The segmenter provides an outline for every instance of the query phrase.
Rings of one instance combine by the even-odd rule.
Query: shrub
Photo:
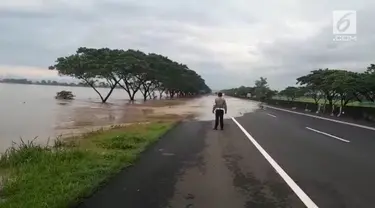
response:
[[[66,91],[64,90],[56,93],[58,94],[54,97],[57,99],[71,100],[74,99],[75,95],[73,95],[71,91]]]

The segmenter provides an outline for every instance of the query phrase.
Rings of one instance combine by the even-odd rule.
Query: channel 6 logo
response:
[[[333,11],[333,34],[340,35],[352,34],[356,34],[356,11],[352,10],[335,10],[337,11]]]

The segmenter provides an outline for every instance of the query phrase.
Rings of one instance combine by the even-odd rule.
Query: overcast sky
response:
[[[0,76],[11,76],[37,78],[58,78],[55,73],[46,69],[57,57],[72,54],[79,46],[92,47],[129,48],[163,54],[174,60],[187,64],[190,68],[201,74],[211,88],[219,89],[243,85],[250,86],[261,76],[267,77],[271,87],[278,89],[294,84],[297,77],[305,74],[314,69],[328,67],[355,70],[362,70],[371,63],[375,63],[375,25],[373,21],[375,17],[373,0],[240,0],[73,0],[0,0]],[[333,42],[332,25],[332,10],[357,10],[357,42]]]

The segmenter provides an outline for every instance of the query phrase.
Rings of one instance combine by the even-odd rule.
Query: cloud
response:
[[[42,68],[34,67],[28,67],[10,66],[6,66],[2,65],[1,67],[0,65],[0,77],[32,77],[40,79],[49,79],[57,76],[57,72],[56,71],[46,70]]]
[[[0,62],[2,73],[15,74],[33,77],[40,76],[54,76],[47,68],[58,57],[73,53],[80,46],[93,47],[130,48],[162,54],[187,65],[198,72],[212,88],[217,89],[242,85],[251,85],[261,76],[267,77],[271,86],[278,89],[295,83],[295,78],[302,75],[315,68],[331,67],[358,70],[373,62],[375,39],[374,35],[375,29],[371,22],[375,17],[371,12],[375,7],[371,0],[334,0],[330,1],[316,0],[307,0],[302,2],[297,0],[266,0],[261,2],[244,0],[193,0],[189,1],[173,0],[156,1],[152,0],[82,0],[78,1],[60,0],[45,1],[41,0],[8,0],[0,2]],[[358,41],[349,43],[337,42],[332,41],[332,10],[345,9],[357,10]]]

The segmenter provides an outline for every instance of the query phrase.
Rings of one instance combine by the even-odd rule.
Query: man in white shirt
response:
[[[215,102],[213,106],[212,113],[216,114],[215,115],[215,123],[214,130],[217,130],[218,125],[220,121],[220,124],[221,130],[223,130],[224,126],[223,120],[224,112],[226,115],[227,111],[227,107],[226,100],[222,97],[222,93],[220,92],[219,91],[218,96],[215,100]]]

